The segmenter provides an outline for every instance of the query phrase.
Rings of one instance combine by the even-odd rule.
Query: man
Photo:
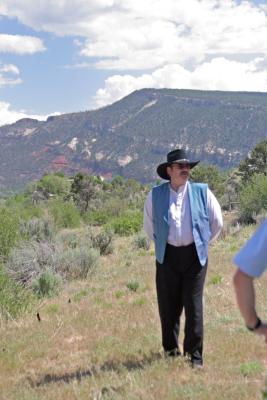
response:
[[[235,256],[233,259],[238,268],[234,275],[233,279],[238,306],[247,328],[251,331],[264,337],[267,344],[267,322],[263,323],[259,317],[258,317],[255,306],[255,299],[254,278],[260,277],[267,268],[267,220],[265,220],[256,231]]]
[[[156,265],[156,285],[160,319],[162,331],[162,344],[166,355],[174,356],[180,354],[178,339],[180,323],[180,318],[183,308],[185,312],[185,334],[183,346],[183,352],[185,356],[189,356],[192,367],[201,367],[203,363],[203,308],[202,304],[203,290],[208,261],[208,243],[219,235],[222,228],[222,217],[220,205],[212,193],[205,184],[192,183],[188,181],[190,169],[197,165],[199,161],[190,161],[184,149],[176,149],[167,154],[167,162],[159,165],[156,171],[161,178],[169,181],[153,188],[148,195],[144,207],[144,229],[155,245]]]

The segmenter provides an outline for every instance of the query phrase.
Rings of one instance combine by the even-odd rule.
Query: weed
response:
[[[223,324],[228,325],[232,324],[235,320],[235,317],[231,315],[227,314],[222,314],[219,318],[218,320]]]
[[[141,306],[145,304],[146,303],[146,299],[144,297],[140,297],[142,298],[135,299],[133,303],[134,305]]]
[[[45,309],[45,311],[49,314],[56,314],[58,313],[60,308],[58,304],[49,304]]]
[[[89,290],[82,289],[73,296],[73,301],[78,303],[79,301],[80,303],[81,299],[87,296],[89,292],[87,291]]]
[[[129,282],[128,282],[126,286],[130,291],[135,292],[138,290],[139,286],[139,285],[138,281],[131,281]]]
[[[216,285],[221,283],[222,281],[222,276],[218,274],[213,275],[210,279],[209,282],[209,284],[211,284]]]
[[[241,364],[239,368],[240,372],[243,376],[248,377],[256,375],[263,372],[263,368],[261,364],[257,361],[252,361],[248,362]]]
[[[132,243],[134,248],[139,249],[149,250],[150,246],[150,240],[145,233],[145,232],[142,231],[140,232],[134,236]]]
[[[45,271],[33,281],[31,285],[33,289],[33,290],[37,295],[39,297],[52,297],[58,294],[60,290],[60,288],[62,284],[62,279],[57,275],[56,275],[49,271]]]
[[[118,299],[122,298],[124,296],[124,292],[121,290],[117,290],[115,293],[115,297]]]
[[[265,383],[265,387],[262,392],[262,399],[265,400],[267,399],[267,379],[266,377]]]

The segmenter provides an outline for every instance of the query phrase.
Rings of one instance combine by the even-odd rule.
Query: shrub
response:
[[[124,213],[125,213],[129,204],[127,204],[127,201],[120,196],[113,194],[112,197],[108,198],[105,202],[104,206],[104,210],[108,216],[113,217],[118,217]]]
[[[96,210],[89,210],[91,211],[87,211],[83,216],[84,221],[88,224],[92,225],[99,226],[106,224],[108,221],[109,217],[106,211]]]
[[[5,260],[9,253],[11,249],[15,244],[18,238],[18,226],[19,228],[18,220],[14,214],[9,210],[7,208],[3,208],[1,209],[0,210],[0,256],[2,260]]]
[[[58,294],[62,283],[62,279],[57,275],[49,271],[46,271],[42,273],[34,280],[33,279],[32,286],[31,284],[33,290],[37,295],[39,297],[51,297]]]
[[[112,220],[110,224],[115,233],[124,236],[130,235],[137,232],[141,229],[142,225],[142,214],[140,211],[136,211],[131,213],[129,212],[117,218]]]
[[[113,238],[113,232],[110,230],[106,230],[102,232],[93,237],[93,246],[94,248],[98,248],[100,252],[100,255],[107,255],[112,253],[114,249]]]
[[[34,303],[34,298],[31,292],[17,283],[12,280],[3,269],[4,268],[0,267],[0,294],[1,292],[0,301],[0,318],[8,319],[11,318],[15,318],[19,316],[29,309]]]
[[[67,246],[68,247],[72,249],[76,248],[78,245],[78,239],[77,235],[74,234],[74,233],[70,233],[64,237],[65,242]]]
[[[80,244],[81,240],[81,238],[84,239],[85,234],[84,234],[80,237],[76,231],[64,230],[60,230],[56,236],[55,242],[55,246],[63,252],[64,250],[77,248]],[[88,247],[92,247],[91,245],[91,241],[89,242],[90,246]]]
[[[55,200],[50,203],[49,208],[50,211],[54,219],[55,224],[57,228],[76,228],[80,226],[80,216],[78,211],[75,206],[72,202],[64,202],[59,200]]]
[[[38,242],[46,240],[51,241],[52,238],[54,233],[53,230],[52,222],[48,220],[45,220],[37,218],[33,218],[26,221],[21,220],[20,225],[20,232],[21,236],[25,238],[26,240],[30,240],[32,239],[38,241]]]
[[[97,266],[99,257],[99,251],[95,249],[86,247],[79,248],[69,249],[63,252],[58,251],[56,256],[55,265],[56,272],[63,276],[67,279],[83,279],[87,278],[89,274],[93,272]]]
[[[20,218],[24,220],[28,220],[32,218],[41,218],[43,215],[43,211],[41,207],[34,206],[29,204],[21,204],[21,206],[19,207],[17,207],[16,212]]]
[[[89,248],[93,247],[93,239],[94,235],[91,229],[91,227],[87,226],[85,230],[84,228],[82,231],[83,232],[79,231],[62,230],[57,234],[55,243],[58,250],[62,252],[68,249],[74,249],[80,247],[85,247]]]
[[[14,212],[20,219],[27,220],[35,217],[37,218],[41,218],[43,214],[43,212],[42,208],[35,205],[33,205],[33,201],[32,197],[31,199],[25,194],[19,194],[15,196],[8,199],[6,203],[8,208]]]
[[[145,232],[141,231],[141,232],[135,235],[132,243],[134,248],[141,249],[149,250],[150,246],[150,240],[147,236]]]
[[[23,242],[17,247],[11,250],[6,266],[7,271],[12,278],[21,283],[25,285],[30,286],[32,281],[40,276],[45,270],[49,269],[53,269],[54,249],[52,245],[47,242],[39,242],[34,241],[30,242]]]

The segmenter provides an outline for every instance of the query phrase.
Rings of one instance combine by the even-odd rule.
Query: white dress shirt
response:
[[[194,242],[193,238],[190,205],[189,203],[188,186],[187,181],[186,184],[179,187],[177,192],[170,187],[170,196],[168,216],[169,228],[169,233],[167,241],[170,244],[174,246],[186,246]],[[208,188],[207,193],[207,204],[209,216],[209,221],[211,232],[210,242],[215,240],[219,235],[223,225],[221,208],[216,198]],[[143,226],[145,231],[150,239],[153,240],[152,200],[152,189],[148,194],[144,206],[144,217]]]

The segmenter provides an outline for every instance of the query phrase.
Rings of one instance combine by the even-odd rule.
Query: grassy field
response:
[[[232,284],[233,266],[230,258],[254,228],[248,227],[238,234],[220,239],[210,248],[208,272],[205,289],[205,323],[204,370],[193,371],[184,359],[166,360],[161,351],[160,329],[155,289],[155,274],[153,250],[134,250],[131,244],[131,238],[117,238],[114,254],[101,258],[101,265],[87,281],[74,281],[66,286],[60,296],[43,301],[34,312],[19,320],[6,322],[2,321],[0,327],[0,399],[4,400],[119,399],[135,400],[139,399],[150,400],[154,399],[175,400],[179,399],[224,400],[250,400],[261,399],[264,379],[267,375],[266,346],[262,340],[246,330],[236,307]],[[266,318],[267,305],[266,301],[267,279],[266,274],[257,284],[259,315]],[[35,316],[38,311],[41,321]]]

